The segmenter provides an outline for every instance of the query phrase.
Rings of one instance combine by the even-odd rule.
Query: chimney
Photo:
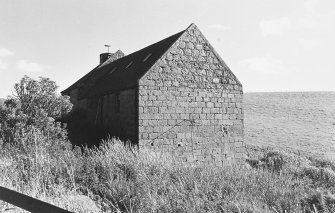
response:
[[[110,53],[103,53],[101,54],[100,55],[100,64],[104,63],[104,62],[114,54]]]
[[[125,56],[123,52],[120,50],[119,50],[114,53],[108,53],[110,52],[100,54],[100,64],[102,64],[108,60],[108,63],[112,63],[111,62],[116,60]]]

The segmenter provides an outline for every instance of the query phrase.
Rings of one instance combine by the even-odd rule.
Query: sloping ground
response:
[[[244,95],[245,131],[245,141],[247,145],[254,145],[260,147],[271,147],[290,151],[299,152],[313,156],[324,157],[330,159],[335,159],[335,92],[289,92],[285,93],[247,93]]]

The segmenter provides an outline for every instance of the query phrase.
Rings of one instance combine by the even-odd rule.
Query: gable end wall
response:
[[[242,86],[226,65],[219,59],[207,41],[196,27],[192,27],[187,30],[161,59],[139,81],[139,136],[139,147],[147,146],[154,149],[170,152],[175,156],[181,158],[185,161],[212,162],[221,164],[229,158],[242,159],[244,155],[243,142],[243,110],[242,103],[243,93]]]

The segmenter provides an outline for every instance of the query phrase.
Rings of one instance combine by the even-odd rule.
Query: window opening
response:
[[[114,67],[109,73],[110,74],[112,74],[117,68],[118,67]]]
[[[147,59],[148,61],[148,59],[152,54],[153,53],[149,53],[145,58],[143,61],[144,63]]]
[[[118,67],[114,67],[109,73],[110,74],[112,74],[117,68]]]
[[[131,61],[126,67],[126,69],[131,66],[133,62]]]

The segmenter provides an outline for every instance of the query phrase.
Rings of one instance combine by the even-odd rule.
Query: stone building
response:
[[[75,108],[85,109],[89,122],[107,129],[111,135],[132,141],[141,148],[147,146],[154,149],[166,151],[187,161],[212,162],[221,163],[228,158],[235,158],[240,159],[244,156],[243,143],[244,130],[243,121],[243,94],[242,85],[195,25],[191,24],[187,29],[133,53],[125,56],[120,50],[115,53],[104,53],[100,55],[100,64],[91,71],[61,93],[65,95],[69,95]]]

